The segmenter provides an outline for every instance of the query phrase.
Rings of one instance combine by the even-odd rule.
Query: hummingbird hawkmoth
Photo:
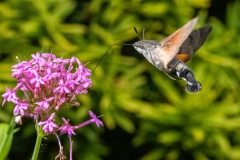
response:
[[[182,79],[186,81],[186,92],[191,93],[197,93],[201,90],[202,86],[200,82],[196,81],[195,77],[193,73],[185,63],[190,60],[195,53],[204,43],[212,30],[212,27],[210,26],[205,27],[192,31],[194,27],[198,20],[198,18],[194,18],[172,34],[164,39],[160,41],[150,40],[144,40],[144,29],[143,32],[143,36],[142,40],[134,43],[133,47],[141,54],[152,64],[171,78],[175,80],[178,79]],[[140,37],[135,27],[134,28],[139,37]]]

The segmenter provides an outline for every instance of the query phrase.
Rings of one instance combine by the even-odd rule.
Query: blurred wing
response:
[[[198,18],[194,18],[194,19],[190,21],[182,27],[166,38],[159,42],[159,43],[157,46],[156,50],[164,64],[164,67],[166,67],[169,62],[174,58],[179,51],[180,48],[184,42],[189,36],[189,35],[192,31],[193,27],[194,27],[198,20]]]
[[[206,27],[195,30],[192,32],[191,33],[181,46],[179,51],[177,55],[176,55],[181,61],[185,63],[186,62],[191,59],[191,58],[196,52],[204,43],[211,32],[212,31],[212,27],[208,26],[210,27]]]

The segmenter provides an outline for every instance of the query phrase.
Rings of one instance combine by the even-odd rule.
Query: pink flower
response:
[[[102,121],[98,119],[98,117],[91,111],[89,111],[89,115],[92,117],[91,121],[95,123],[97,126],[98,128],[100,125],[104,126]]]
[[[18,101],[14,102],[16,103],[16,105],[14,109],[14,113],[13,111],[14,115],[19,115],[20,114],[22,116],[26,114],[24,113],[28,111],[27,110],[30,105],[30,104]]]
[[[98,128],[100,125],[104,126],[102,121],[98,119],[99,115],[98,118],[93,112],[89,110],[89,115],[93,118],[89,120],[78,125],[73,127],[73,129],[77,129],[87,125],[91,123],[95,123],[97,126]]]
[[[53,132],[54,130],[54,128],[58,128],[58,126],[52,121],[55,115],[55,113],[52,113],[50,117],[45,121],[41,122],[38,123],[39,126],[43,126],[43,128],[44,132],[49,134]]]
[[[18,85],[12,90],[10,90],[10,89],[6,87],[6,94],[5,92],[2,96],[4,99],[2,103],[2,107],[4,105],[6,101],[11,102],[15,102],[18,98],[16,94],[16,91],[20,88],[21,84],[22,83],[18,83]]]
[[[74,132],[72,127],[69,123],[65,118],[62,118],[63,122],[64,120],[65,125],[61,126],[59,129],[61,134],[63,134],[67,133],[70,138],[72,135],[76,135],[76,133]]]

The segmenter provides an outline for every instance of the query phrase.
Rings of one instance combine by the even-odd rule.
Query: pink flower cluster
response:
[[[11,91],[8,87],[5,92],[2,96],[4,99],[2,105],[3,106],[6,101],[11,102],[15,104],[13,114],[17,116],[16,121],[21,124],[21,117],[31,117],[39,121],[38,125],[43,126],[43,131],[47,134],[60,130],[60,132],[65,134],[66,130],[62,131],[61,130],[64,126],[60,127],[54,122],[54,118],[58,110],[65,106],[66,107],[77,106],[81,105],[75,101],[77,95],[87,93],[87,88],[91,87],[92,81],[87,77],[91,76],[91,70],[87,69],[75,56],[70,59],[56,58],[55,54],[45,53],[41,54],[37,53],[32,55],[32,60],[28,61],[24,61],[20,62],[12,67],[12,76],[17,79],[18,82],[15,88]],[[21,98],[16,95],[19,90],[24,93],[24,98]],[[99,124],[103,125],[102,121],[101,123],[96,123],[99,128]],[[66,124],[66,120],[64,120],[64,124]],[[96,117],[92,117],[93,119]]]
[[[92,81],[88,77],[92,75],[91,70],[87,69],[75,56],[70,59],[56,58],[55,54],[45,53],[41,54],[37,53],[32,55],[32,60],[20,62],[12,67],[12,77],[17,79],[17,86],[13,89],[6,88],[6,92],[2,96],[3,98],[2,107],[6,101],[14,103],[15,105],[13,113],[16,116],[15,121],[20,124],[22,123],[22,117],[32,117],[39,127],[41,127],[45,134],[54,134],[58,140],[60,149],[59,153],[57,157],[64,159],[65,157],[62,152],[62,147],[57,133],[58,131],[62,134],[67,134],[70,141],[70,160],[72,159],[72,143],[71,136],[77,134],[73,131],[91,123],[95,123],[98,128],[101,124],[103,127],[103,123],[91,110],[89,113],[91,119],[76,126],[71,126],[67,120],[62,117],[64,123],[59,127],[55,122],[55,117],[60,109],[64,107],[78,106],[81,104],[76,101],[76,96],[80,94],[84,94],[88,92],[87,89],[91,87]],[[21,98],[16,94],[23,91],[23,98]]]

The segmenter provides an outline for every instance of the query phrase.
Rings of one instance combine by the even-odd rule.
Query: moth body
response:
[[[143,40],[133,43],[133,47],[141,54],[152,64],[160,70],[167,74],[170,78],[174,79],[182,79],[186,81],[186,91],[189,93],[197,93],[203,88],[200,82],[196,81],[195,77],[193,73],[190,69],[185,63],[186,62],[191,59],[191,58],[195,53],[203,44],[206,40],[212,29],[212,27],[207,27],[201,28],[197,30],[191,31],[197,22],[197,18],[195,18],[166,38],[160,41],[150,40]]]
[[[134,48],[140,53],[152,64],[160,70],[163,70],[164,66],[161,56],[161,53],[157,53],[157,51],[155,49],[158,44],[158,41],[152,40],[143,40],[141,41],[135,42],[133,45]]]

